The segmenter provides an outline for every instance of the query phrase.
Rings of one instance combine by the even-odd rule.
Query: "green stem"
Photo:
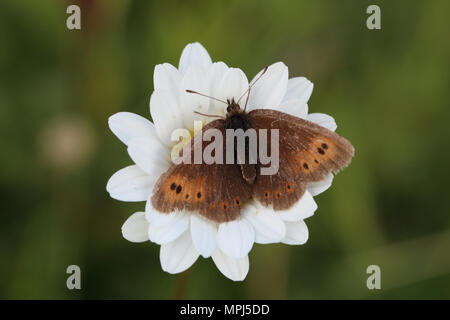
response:
[[[181,274],[180,275],[178,279],[176,291],[175,295],[175,299],[177,300],[181,300],[185,299],[187,284],[190,273],[190,269],[192,268],[190,268]]]

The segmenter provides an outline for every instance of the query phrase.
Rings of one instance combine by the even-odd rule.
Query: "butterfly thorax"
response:
[[[247,119],[247,114],[240,108],[239,104],[235,102],[233,97],[233,99],[229,100],[230,99],[227,100],[228,104],[226,118],[226,128],[228,129],[232,129],[236,130],[239,129],[247,130],[249,127]]]

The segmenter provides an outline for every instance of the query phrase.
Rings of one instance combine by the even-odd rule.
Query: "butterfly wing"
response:
[[[198,212],[205,217],[216,222],[224,222],[236,219],[240,214],[240,208],[244,202],[251,197],[251,187],[244,180],[242,176],[240,167],[235,164],[217,164],[219,163],[206,164],[203,160],[201,164],[194,164],[194,155],[195,143],[201,143],[202,154],[207,145],[212,142],[197,140],[195,138],[190,140],[190,144],[184,147],[183,152],[187,151],[190,146],[191,150],[191,163],[172,164],[170,168],[160,177],[155,186],[151,200],[152,206],[160,212],[168,213],[176,210],[180,210],[184,209]],[[203,135],[206,130],[213,128],[221,131],[221,138],[224,139],[225,135],[225,121],[220,119],[211,122],[202,128],[196,135]],[[224,149],[227,143],[223,143]],[[222,153],[225,154],[225,148]]]
[[[251,127],[257,130],[262,129],[268,129],[267,139],[270,153],[270,129],[279,129],[279,171],[273,175],[261,175],[261,169],[270,166],[259,163],[256,181],[253,186],[252,197],[266,206],[272,203],[275,210],[282,210],[287,209],[300,199],[304,193],[308,183],[322,180],[331,172],[336,173],[348,164],[353,156],[354,149],[350,142],[334,132],[309,121],[274,110],[264,109],[257,109],[250,112],[248,116]]]

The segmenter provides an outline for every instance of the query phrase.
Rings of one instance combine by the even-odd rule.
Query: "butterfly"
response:
[[[308,184],[322,180],[331,172],[336,173],[349,164],[354,154],[354,148],[348,140],[329,130],[312,122],[279,111],[268,109],[255,109],[246,113],[251,84],[247,91],[247,100],[243,109],[234,99],[226,100],[227,110],[225,117],[211,121],[195,134],[203,137],[206,131],[213,128],[220,131],[224,140],[226,139],[225,131],[229,129],[238,130],[267,130],[269,136],[266,140],[270,147],[270,129],[279,129],[279,164],[278,171],[271,175],[261,174],[261,170],[268,165],[257,159],[256,164],[234,162],[233,164],[221,163],[188,163],[172,164],[166,172],[162,174],[156,183],[151,198],[152,207],[161,213],[169,213],[178,210],[194,211],[212,221],[220,223],[232,221],[239,218],[242,207],[251,197],[266,207],[271,205],[275,211],[288,209],[301,199],[307,188]],[[195,143],[200,143],[203,151],[208,144],[201,139],[196,142],[195,136],[186,147],[193,149]],[[259,77],[253,84],[266,72],[267,66]],[[191,93],[202,94],[191,90],[186,90]]]

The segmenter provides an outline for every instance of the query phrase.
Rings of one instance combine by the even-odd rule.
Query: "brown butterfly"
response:
[[[244,109],[233,99],[227,101],[227,115],[222,119],[214,120],[203,127],[196,135],[202,135],[211,128],[220,130],[225,141],[225,129],[240,129],[247,130],[251,128],[257,130],[266,129],[268,133],[267,143],[270,150],[270,129],[279,129],[279,167],[277,173],[272,175],[261,175],[261,168],[265,167],[258,159],[256,164],[244,163],[224,164],[188,163],[174,164],[160,177],[155,186],[151,200],[152,205],[157,211],[165,213],[185,209],[198,212],[203,216],[213,221],[221,223],[239,218],[242,205],[251,198],[266,206],[272,205],[274,210],[285,210],[294,205],[305,193],[308,183],[322,180],[331,172],[336,173],[348,164],[353,156],[354,149],[350,142],[334,132],[309,121],[275,110],[261,109],[245,112],[251,87],[250,85]],[[199,138],[203,150],[208,144]],[[195,139],[191,139],[189,147],[193,150]],[[202,94],[187,89],[191,93]],[[266,72],[266,68],[260,76]]]

